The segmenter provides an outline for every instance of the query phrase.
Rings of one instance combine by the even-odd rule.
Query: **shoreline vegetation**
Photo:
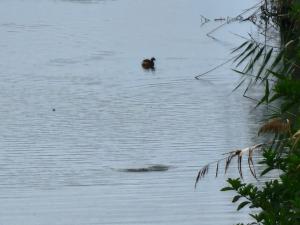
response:
[[[236,88],[246,87],[244,91],[244,98],[253,86],[260,86],[265,90],[261,99],[251,99],[256,102],[256,107],[266,105],[273,111],[258,131],[258,135],[265,136],[267,142],[259,143],[249,147],[229,152],[221,159],[208,163],[200,169],[196,178],[195,187],[207,174],[210,167],[215,167],[215,177],[219,176],[220,162],[225,161],[225,174],[234,158],[237,158],[237,164],[239,178],[235,179],[231,178],[227,180],[228,186],[223,188],[222,191],[232,191],[236,193],[232,200],[233,203],[238,203],[237,211],[245,207],[250,208],[249,221],[248,225],[300,225],[300,219],[300,39],[300,0],[264,0],[238,15],[239,21],[249,21],[256,25],[263,39],[258,40],[249,34],[244,43],[233,50],[234,56],[223,63],[210,70],[195,77],[197,79],[230,62],[235,64],[233,71],[241,75],[241,81]],[[262,178],[274,170],[278,170],[278,177],[274,177],[263,184],[259,183],[248,183],[244,181],[242,168],[243,158],[246,158],[250,173],[257,179]],[[260,174],[256,173],[253,157],[254,152],[261,152],[263,158],[259,163],[264,169]],[[229,21],[224,18],[225,22],[207,34],[211,39],[214,31],[226,25]],[[244,13],[249,11],[253,12],[250,16],[243,18]],[[202,20],[205,24],[209,19],[202,16]],[[279,38],[279,45],[275,40]],[[237,225],[244,225],[242,222]]]

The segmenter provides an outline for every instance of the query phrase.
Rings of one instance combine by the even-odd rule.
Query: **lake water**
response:
[[[249,23],[234,23],[226,26],[214,33],[216,40],[209,38],[205,34],[222,23],[211,21],[201,26],[201,14],[211,19],[238,15],[242,10],[256,3],[252,0],[245,1],[235,0],[221,1],[175,0],[1,0],[0,7],[0,155],[0,224],[5,225],[197,225],[229,225],[248,220],[246,211],[236,212],[236,205],[231,204],[232,193],[223,193],[218,190],[225,184],[225,176],[214,179],[213,170],[194,191],[194,182],[198,169],[205,164],[222,157],[222,153],[253,144],[261,112],[253,112],[253,103],[242,97],[241,91],[231,93],[240,77],[231,70],[230,64],[216,70],[199,80],[195,80],[193,76],[206,71],[228,59],[231,50],[244,40],[231,33],[245,34],[254,30]],[[156,71],[144,71],[140,65],[142,58],[156,56]],[[167,171],[142,172],[138,173],[126,170],[144,168],[157,164],[169,167]],[[228,175],[238,177],[237,171],[232,169]]]

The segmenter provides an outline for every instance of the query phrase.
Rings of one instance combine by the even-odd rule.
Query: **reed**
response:
[[[225,153],[226,157],[224,157],[215,161],[209,163],[203,166],[198,172],[195,183],[195,188],[196,188],[199,181],[205,177],[208,173],[209,169],[212,165],[216,164],[215,176],[218,177],[219,171],[219,164],[223,161],[225,161],[224,172],[226,174],[233,159],[237,157],[238,172],[241,178],[243,178],[242,165],[242,160],[243,156],[245,156],[249,159],[247,160],[249,169],[253,177],[257,178],[255,171],[253,160],[253,155],[254,151],[261,150],[263,146],[264,146],[268,145],[266,143],[263,143],[245,148],[232,151]]]
[[[255,24],[264,36],[264,43],[256,40],[249,34],[249,38],[241,37],[247,40],[232,51],[233,57],[210,70],[197,76],[199,78],[220,67],[230,62],[234,63],[235,67],[234,71],[241,76],[241,80],[235,89],[241,88],[248,81],[243,96],[256,101],[256,107],[265,104],[274,109],[273,114],[258,130],[258,135],[272,134],[274,138],[267,142],[228,152],[224,157],[209,163],[199,169],[195,182],[195,187],[208,174],[209,168],[216,165],[215,178],[220,172],[220,164],[224,161],[224,173],[226,174],[234,159],[237,159],[237,171],[239,178],[235,179],[229,178],[227,187],[223,187],[222,191],[233,191],[238,194],[232,198],[232,203],[239,203],[237,210],[247,207],[257,210],[249,214],[255,221],[247,224],[264,225],[300,225],[300,219],[300,145],[300,53],[300,2],[296,0],[281,0],[273,1],[265,0],[260,2],[254,12],[248,20]],[[248,168],[253,177],[257,179],[273,170],[280,171],[278,176],[262,184],[248,183],[243,182],[243,172],[242,168],[243,158],[247,158]],[[250,98],[247,94],[255,84],[264,88],[264,93],[261,99]],[[277,46],[267,43],[275,34],[268,35],[269,30],[281,31],[281,45]],[[253,158],[256,152],[262,153],[262,159],[259,163],[265,167],[258,177]],[[212,33],[226,25],[222,24],[207,34],[212,37]]]

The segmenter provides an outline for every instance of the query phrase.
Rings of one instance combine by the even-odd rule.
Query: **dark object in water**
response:
[[[153,165],[145,167],[136,168],[132,168],[122,169],[119,171],[126,172],[154,172],[167,171],[169,168],[169,166],[157,164],[158,165]]]
[[[53,112],[57,110],[55,109],[54,107],[52,110]]]
[[[148,59],[144,59],[142,63],[142,67],[145,69],[154,69],[154,61],[156,60],[153,56],[150,60]]]
[[[214,21],[225,21],[227,19],[223,18],[218,18],[214,19]]]

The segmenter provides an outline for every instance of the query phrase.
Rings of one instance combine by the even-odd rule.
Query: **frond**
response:
[[[199,170],[196,180],[195,185],[195,189],[197,185],[197,184],[201,178],[202,179],[208,172],[209,168],[209,164],[206,165]]]
[[[273,118],[264,124],[259,130],[258,135],[259,135],[262,133],[268,133],[281,134],[290,132],[290,123],[288,119],[284,120],[283,120],[280,118]]]
[[[195,188],[196,188],[199,181],[207,175],[210,165],[215,164],[216,164],[216,168],[215,177],[217,177],[219,172],[219,165],[221,161],[225,161],[225,166],[224,170],[226,174],[229,167],[231,163],[233,158],[237,157],[238,161],[238,171],[241,178],[243,178],[242,165],[242,157],[248,153],[248,165],[251,173],[256,179],[256,175],[254,167],[253,158],[253,152],[256,150],[260,149],[267,144],[263,143],[260,143],[262,144],[259,144],[242,149],[237,150],[226,153],[225,153],[227,156],[223,158],[216,161],[211,162],[207,164],[200,169],[196,178],[195,184]]]

